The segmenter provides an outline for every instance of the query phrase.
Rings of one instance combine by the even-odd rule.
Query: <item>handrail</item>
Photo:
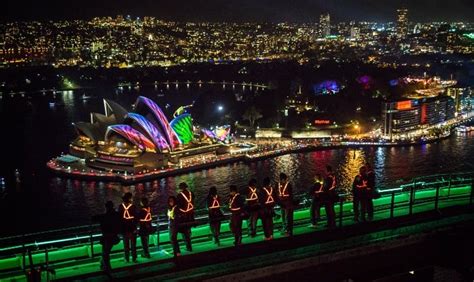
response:
[[[0,255],[8,253],[17,250],[33,249],[37,250],[42,248],[43,246],[50,249],[56,246],[70,245],[71,242],[82,242],[87,241],[93,244],[94,241],[101,236],[98,228],[99,224],[91,224],[54,230],[1,238],[0,243],[4,242],[4,247],[0,248]],[[474,184],[474,177],[460,179],[459,176],[474,176],[474,173],[468,172],[462,172],[450,174],[441,174],[430,176],[415,178],[410,188],[410,196],[408,202],[404,205],[409,205],[411,214],[413,205],[416,200],[414,197],[416,191],[426,189],[417,184],[427,182],[417,182],[415,179],[439,178],[448,176],[452,180],[461,180],[462,183],[471,185],[471,190],[470,201],[472,204],[474,193],[472,187]],[[401,187],[380,190],[380,195],[391,195],[390,210],[390,218],[393,218],[393,211],[396,206],[394,202],[395,195],[405,192],[402,186]],[[436,193],[434,199],[435,203],[433,207],[438,208],[438,202],[441,184],[448,182],[446,181],[437,181],[426,183],[432,188],[436,188]],[[161,219],[155,215],[153,224],[158,231],[163,230],[167,225],[167,221]],[[296,196],[304,208],[307,203],[305,194],[300,194]],[[203,222],[207,220],[207,215],[198,215],[195,220]],[[76,229],[75,236],[65,238],[65,232],[74,231]],[[347,194],[340,194],[341,198],[340,205],[344,204]],[[46,236],[50,238],[44,241],[37,241],[38,237]],[[12,244],[5,246],[10,241]],[[60,237],[56,239],[50,237]]]
[[[435,201],[434,210],[438,211],[438,199],[443,197],[443,201],[449,201],[447,206],[460,205],[467,206],[467,199],[471,207],[474,195],[474,180],[471,180],[470,186],[459,187],[454,189],[463,189],[452,195],[446,195],[440,198],[440,186],[436,186],[436,193],[434,197],[426,197],[421,201],[417,201],[416,204],[422,204],[418,207],[428,211],[432,209],[426,209],[426,203]],[[94,257],[94,245],[92,241],[91,244],[89,254],[84,254],[51,261],[49,258],[49,253],[55,250],[47,246],[41,251],[34,254],[37,258],[45,257],[44,261],[40,259],[40,263],[34,263],[35,267],[39,267],[48,271],[50,265],[62,267],[82,262],[89,263]],[[21,249],[22,253],[17,253],[14,257],[16,260],[23,259],[23,263],[20,267],[0,270],[0,275],[6,276],[15,275],[21,275],[21,271],[30,267],[25,260],[25,254],[32,256],[32,249],[27,247]],[[354,216],[352,212],[344,214],[344,199],[339,200],[339,227],[343,226],[344,219],[350,216]],[[390,217],[384,217],[384,219],[390,219],[394,217],[394,199],[395,195],[406,195],[406,191],[402,193],[396,190],[386,194],[391,194],[390,209]],[[209,240],[209,234],[201,234],[192,238],[195,243],[200,243]],[[415,202],[411,200],[407,201],[405,200],[400,203],[395,207],[405,209],[408,205],[411,209]],[[295,220],[295,226],[304,226],[308,218],[305,216]],[[79,245],[82,247],[87,247],[88,236],[72,238],[70,240],[84,239],[84,242]],[[387,208],[379,208],[385,205],[377,205],[375,211],[376,213],[387,211]],[[225,232],[220,235],[224,238],[230,237],[230,232]],[[96,234],[92,238],[98,239],[101,234]],[[123,250],[117,249],[113,251],[117,254]],[[159,242],[159,233],[157,243],[163,247],[163,243]],[[450,202],[453,201],[458,201],[463,198],[463,202]],[[421,190],[419,192],[423,195],[425,192]],[[334,203],[336,208],[338,203]],[[169,241],[164,244],[170,244]],[[469,191],[465,189],[469,187]],[[416,190],[412,189],[413,193]],[[442,187],[446,189],[449,187]]]

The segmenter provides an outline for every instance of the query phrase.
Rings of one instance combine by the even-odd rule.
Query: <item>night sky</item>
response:
[[[281,22],[285,21],[298,22],[312,22],[317,21],[321,12],[329,12],[334,21],[366,20],[385,21],[393,21],[395,17],[395,10],[403,5],[410,10],[409,16],[411,21],[474,21],[474,0],[1,0],[0,17],[1,21],[24,20],[86,19],[96,16],[114,16],[118,14],[137,16],[154,16],[166,20],[189,21],[230,21],[241,22],[245,21],[272,22]]]

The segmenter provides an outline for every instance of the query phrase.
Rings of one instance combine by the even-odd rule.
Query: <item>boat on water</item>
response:
[[[463,133],[467,133],[473,131],[474,131],[474,126],[468,126],[462,125],[456,128],[457,133],[458,132]]]
[[[88,100],[93,99],[96,97],[87,95],[84,93],[81,97],[82,100]]]
[[[59,101],[51,101],[53,102],[49,102],[49,107],[52,108],[64,108],[65,106],[65,104],[63,102]]]

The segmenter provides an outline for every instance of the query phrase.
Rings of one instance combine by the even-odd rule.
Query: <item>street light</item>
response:
[[[223,111],[224,107],[221,105],[219,105],[217,109],[219,110],[217,111],[221,111],[219,112]]]
[[[357,135],[360,135],[360,126],[357,124],[355,124],[354,127],[355,130],[357,130]]]

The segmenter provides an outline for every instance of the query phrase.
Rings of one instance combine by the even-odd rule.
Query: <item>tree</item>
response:
[[[261,113],[255,106],[250,106],[245,112],[242,117],[244,120],[248,120],[250,124],[251,127],[253,128],[255,124],[255,121],[263,117],[263,116]]]
[[[438,138],[440,137],[443,132],[444,131],[440,128],[434,127],[435,128],[430,128],[428,131],[431,136],[436,136]]]

